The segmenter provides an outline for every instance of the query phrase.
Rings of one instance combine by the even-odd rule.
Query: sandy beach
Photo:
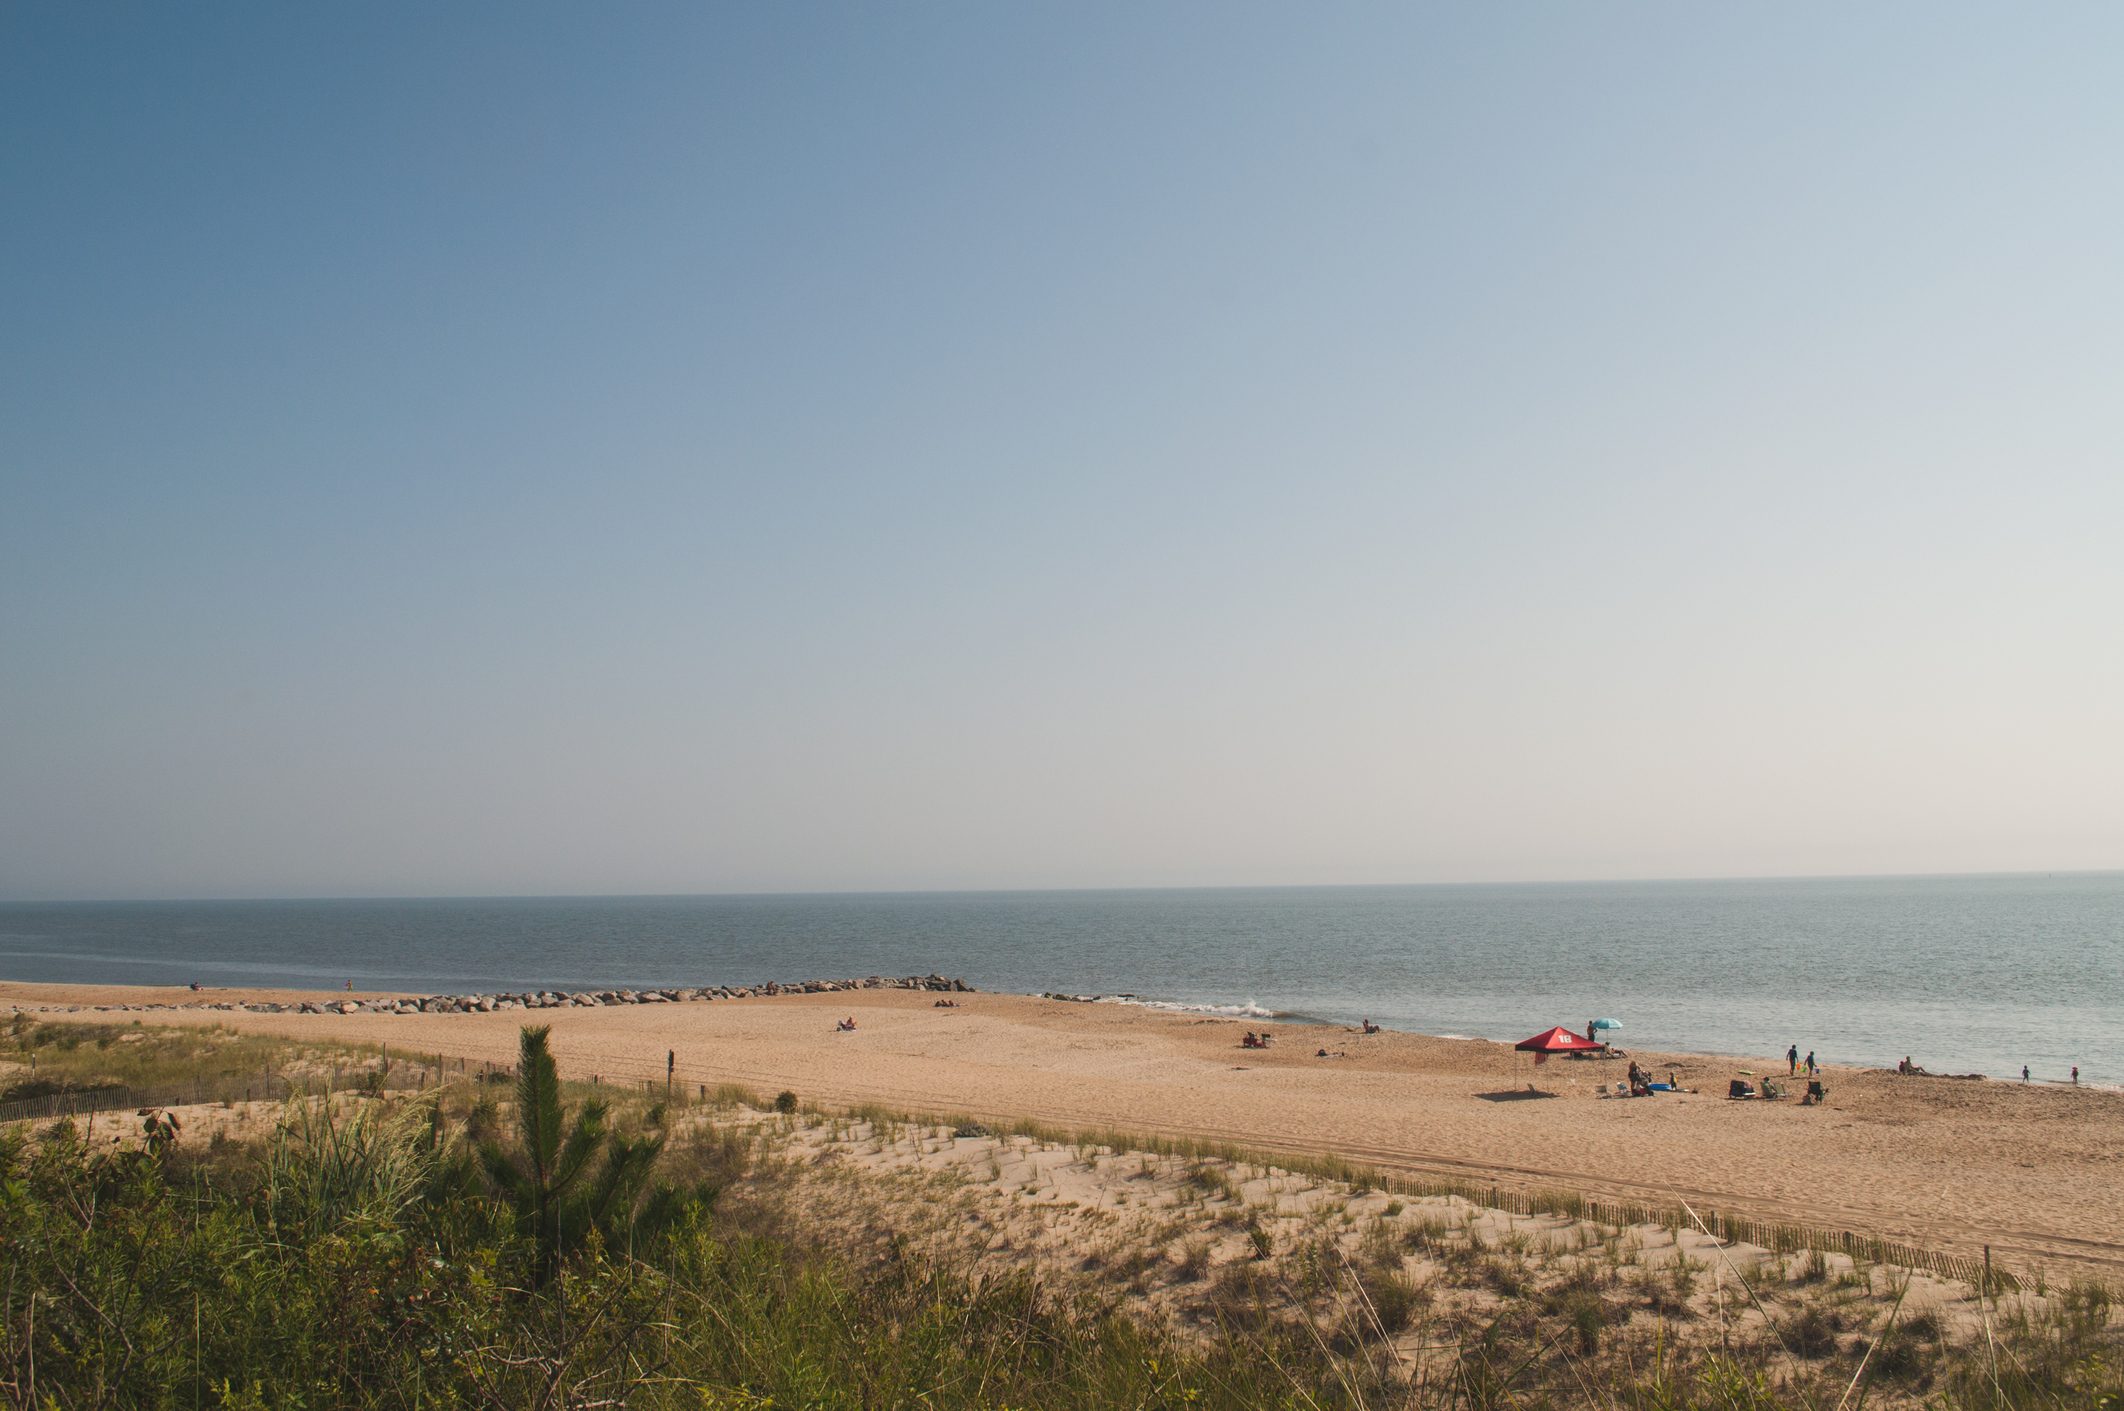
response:
[[[508,1063],[523,1022],[551,1023],[554,1049],[569,1076],[623,1082],[663,1078],[670,1052],[681,1084],[740,1083],[816,1101],[1222,1140],[1266,1151],[1329,1152],[1389,1169],[1664,1203],[1678,1199],[1763,1218],[1875,1234],[1949,1252],[1974,1254],[1987,1244],[2011,1267],[2124,1271],[2124,1093],[1827,1068],[1828,1105],[1727,1101],[1726,1080],[1740,1068],[1782,1073],[1785,1062],[1634,1053],[1660,1075],[1673,1068],[1691,1092],[1629,1101],[1599,1096],[1621,1076],[1623,1064],[1553,1060],[1539,1067],[1501,1043],[1285,1025],[1267,1052],[1240,1048],[1247,1022],[1010,995],[962,994],[958,1008],[936,1008],[929,993],[874,991],[681,1004],[450,1014],[299,1015],[204,1010],[96,1012],[95,1005],[356,997],[314,993],[0,984],[0,1005],[85,1021],[207,1024],[309,1040],[388,1042],[395,1052]],[[836,1019],[855,1016],[855,1033],[835,1032]]]

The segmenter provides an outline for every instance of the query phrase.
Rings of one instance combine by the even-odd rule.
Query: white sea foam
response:
[[[1197,1013],[1222,1017],[1268,1019],[1279,1017],[1275,1011],[1261,1006],[1251,998],[1239,1004],[1195,1003],[1144,998],[1132,995],[1100,996],[1100,1002],[1120,1003],[1178,1013]]]

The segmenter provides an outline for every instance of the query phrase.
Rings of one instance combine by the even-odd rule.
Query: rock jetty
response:
[[[691,1003],[776,996],[887,989],[956,993],[975,992],[963,979],[933,975],[767,983],[759,985],[582,990],[553,990],[337,1000],[269,1001],[212,1000],[184,1003],[18,1006],[59,1012],[242,1011],[257,1013],[348,1014],[471,1013],[621,1005]]]

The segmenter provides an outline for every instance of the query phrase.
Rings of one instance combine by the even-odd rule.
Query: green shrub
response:
[[[1368,1275],[1363,1277],[1361,1285],[1381,1331],[1390,1336],[1400,1333],[1409,1327],[1418,1311],[1430,1303],[1430,1292],[1399,1273]]]
[[[1579,1355],[1590,1357],[1598,1352],[1602,1333],[1608,1322],[1608,1308],[1600,1294],[1590,1289],[1576,1289],[1563,1300],[1561,1312],[1564,1319],[1573,1330]]]
[[[1810,1305],[1785,1322],[1782,1331],[1783,1343],[1800,1357],[1815,1359],[1825,1357],[1837,1350],[1837,1334],[1841,1329],[1841,1320],[1837,1315],[1825,1312],[1819,1307]]]

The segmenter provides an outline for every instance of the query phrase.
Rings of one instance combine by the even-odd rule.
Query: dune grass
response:
[[[0,1083],[0,1101],[12,1091],[35,1083],[74,1088],[121,1086],[136,1088],[174,1087],[194,1083],[207,1086],[284,1069],[302,1049],[291,1042],[219,1028],[43,1022],[18,1012],[0,1030],[0,1060],[15,1067]]]
[[[924,1187],[881,1188],[864,1240],[841,1238],[803,1204],[792,1132],[838,1121],[852,1149],[937,1140],[934,1122],[876,1109],[821,1117],[752,1093],[677,1094],[675,1107],[607,1089],[616,1134],[661,1137],[658,1178],[684,1195],[681,1208],[620,1248],[593,1231],[549,1270],[511,1201],[483,1172],[478,1146],[514,1140],[510,1087],[464,1080],[427,1094],[294,1100],[257,1142],[89,1149],[69,1122],[0,1131],[0,1406],[844,1408],[1202,1407],[1790,1411],[1921,1405],[1943,1411],[2124,1407],[2124,1364],[2108,1290],[2085,1282],[2000,1313],[1979,1344],[1953,1340],[1931,1314],[1880,1327],[1821,1264],[1792,1251],[1743,1272],[1787,1286],[1772,1336],[1709,1344],[1668,1334],[1717,1270],[1681,1257],[1653,1271],[1618,1233],[1552,1258],[1470,1208],[1400,1210],[1361,1233],[1347,1227],[1358,1194],[1399,1184],[1330,1159],[1310,1163],[1196,1143],[1010,1124],[999,1136],[1147,1156],[1185,1201],[1161,1243],[1085,1282],[1052,1281],[1037,1263],[1001,1268],[898,1237]],[[31,1045],[84,1079],[115,1071],[151,1083],[221,1049],[223,1070],[320,1060],[316,1050],[191,1030],[120,1044],[94,1033]],[[1250,1166],[1341,1185],[1292,1233],[1271,1238],[1242,1193]],[[1136,1295],[1145,1280],[1187,1289],[1207,1315],[1179,1325]],[[1414,1249],[1481,1294],[1478,1316],[1402,1264]],[[1210,1257],[1218,1229],[1253,1252],[1234,1263]]]

